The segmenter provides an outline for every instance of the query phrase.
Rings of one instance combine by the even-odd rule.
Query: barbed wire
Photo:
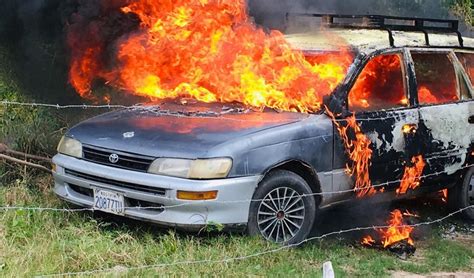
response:
[[[124,108],[141,107],[138,105],[129,106],[123,105],[114,105],[108,104],[98,105],[78,104],[62,105],[58,104],[36,103],[21,102],[15,101],[1,100],[0,104],[5,106],[10,105],[22,106],[35,107],[56,108],[57,109],[86,109],[90,108],[105,109]]]
[[[308,238],[298,243],[280,246],[280,247],[242,256],[218,259],[213,259],[178,261],[170,263],[164,263],[121,268],[120,272],[128,271],[133,271],[150,269],[161,268],[183,265],[210,264],[231,263],[275,253],[295,247],[302,246],[300,245],[316,240],[320,240],[335,235],[340,235],[355,232],[383,229],[387,229],[392,226],[386,225],[379,225],[375,226],[358,227],[336,231],[331,232],[318,236]],[[117,272],[117,268],[107,268],[103,269],[99,269],[84,271],[61,273],[40,275],[37,277],[54,277],[75,276],[90,275],[104,273]],[[450,213],[443,217],[430,221],[423,222],[407,225],[409,224],[397,226],[401,228],[406,227],[412,227],[414,228],[422,226],[427,226],[443,222],[444,221],[467,210],[474,208],[474,204]]]
[[[207,118],[203,115],[213,114],[216,117],[209,117],[217,120],[218,116],[229,115],[229,111],[221,112],[215,112],[211,113],[201,112],[191,113],[188,115],[171,111],[167,109],[161,110],[158,105],[150,106],[146,106],[142,104],[125,105],[109,104],[96,105],[84,104],[69,104],[65,105],[45,103],[25,102],[2,100],[0,104],[6,106],[10,105],[34,107],[40,107],[60,109],[130,109],[128,110],[137,109],[161,115],[169,115],[183,117],[199,116],[201,118]],[[403,118],[397,111],[383,111],[383,113],[394,114],[386,116],[380,117],[360,118],[356,118],[357,121],[376,121]],[[233,118],[220,117],[222,118],[237,121],[249,121],[249,119],[242,120]],[[275,120],[264,120],[260,119],[253,121],[264,122],[275,122]],[[342,122],[346,121],[346,119],[333,119],[333,121]]]
[[[173,205],[152,206],[136,207],[124,207],[124,209],[147,210],[162,210],[176,208],[185,206],[205,204],[232,204],[241,203],[260,202],[266,199],[243,199],[241,200],[230,200],[226,201],[212,200],[207,200],[183,202],[184,203]],[[0,211],[20,210],[35,211],[59,211],[70,212],[93,211],[100,211],[100,210],[93,208],[66,209],[56,208],[28,207],[8,206],[3,206],[5,207],[0,207]],[[321,192],[306,194],[302,194],[292,197],[295,198],[301,198],[319,196],[341,194],[348,193],[352,193],[365,189],[361,188],[362,189],[351,189],[335,191]],[[377,184],[371,186],[375,189],[396,183],[399,183],[403,180],[399,179],[397,180]],[[451,172],[447,170],[442,171],[420,176],[420,179],[437,176]],[[459,168],[458,171],[469,168],[474,166],[474,164],[470,164]],[[273,198],[273,200],[285,200],[289,197],[280,197],[278,198]]]

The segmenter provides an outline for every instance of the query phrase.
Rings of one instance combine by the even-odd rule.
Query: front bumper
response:
[[[262,176],[256,176],[237,178],[231,178],[215,180],[192,180],[162,176],[120,169],[89,162],[59,154],[53,158],[53,163],[57,166],[54,174],[55,186],[54,191],[61,198],[67,201],[83,207],[93,207],[93,198],[91,194],[94,188],[100,188],[122,193],[125,197],[126,207],[124,214],[127,217],[153,222],[165,226],[183,228],[189,230],[197,230],[210,223],[216,223],[231,227],[247,225],[248,220],[250,201]],[[178,190],[187,191],[218,191],[217,199],[205,201],[190,201],[180,200],[176,198]],[[134,188],[129,184],[143,186],[147,189],[145,190],[139,187]],[[164,208],[148,209],[142,207],[160,207]],[[120,183],[129,185],[123,188]]]

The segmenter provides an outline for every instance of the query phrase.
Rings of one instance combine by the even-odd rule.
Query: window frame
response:
[[[467,88],[470,92],[472,98],[473,94],[473,87],[466,72],[465,73],[464,67],[457,57],[455,53],[456,49],[452,48],[424,48],[411,47],[406,48],[407,56],[408,54],[407,61],[412,66],[413,70],[411,74],[413,74],[414,89],[413,91],[415,103],[414,107],[426,107],[433,106],[446,105],[466,102],[474,100],[473,98],[469,99],[462,99],[461,88],[461,78],[463,78],[468,88]],[[422,104],[419,102],[418,89],[418,82],[416,76],[416,71],[415,66],[412,55],[411,56],[412,52],[430,53],[434,53],[438,54],[443,53],[447,55],[453,66],[456,78],[456,89],[459,94],[460,99],[458,101],[454,101],[442,103]]]
[[[411,95],[411,89],[412,83],[409,72],[410,70],[410,66],[407,62],[407,51],[402,47],[398,48],[394,48],[376,51],[368,55],[365,55],[360,58],[360,62],[357,66],[357,68],[352,74],[347,84],[347,88],[346,93],[344,97],[345,103],[345,110],[352,114],[359,115],[371,114],[383,111],[383,112],[404,111],[402,110],[412,109],[414,104]],[[396,107],[379,110],[353,111],[349,105],[349,95],[358,79],[365,68],[370,61],[374,58],[378,56],[385,55],[390,55],[397,54],[400,56],[401,62],[402,77],[404,84],[405,95],[408,100],[408,105],[404,107]]]
[[[474,51],[470,51],[462,49],[455,49],[451,52],[453,52],[453,58],[456,62],[457,66],[459,66],[458,70],[467,86],[471,96],[471,97],[470,101],[474,99],[474,85],[469,74],[467,70],[463,64],[459,59],[457,55],[457,53],[459,53],[470,54],[474,56]],[[474,79],[474,76],[471,78]]]

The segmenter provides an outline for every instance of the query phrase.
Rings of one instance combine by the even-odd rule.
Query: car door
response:
[[[379,191],[393,190],[399,186],[398,180],[403,176],[405,166],[417,152],[413,146],[412,131],[418,127],[419,115],[417,109],[412,106],[414,100],[409,94],[410,82],[406,60],[407,53],[401,49],[373,56],[368,60],[359,72],[347,97],[348,111],[354,114],[363,135],[370,139],[370,147],[372,151],[370,165],[368,170],[371,184]],[[355,164],[349,160],[349,166]]]
[[[470,53],[455,53],[449,50],[428,50],[412,49],[410,52],[414,67],[417,86],[417,102],[419,103],[420,123],[419,129],[417,134],[421,152],[426,162],[424,183],[428,185],[435,183],[440,186],[449,186],[450,176],[462,169],[471,154],[473,142],[473,126],[474,104],[472,100],[472,85],[474,70],[474,55]]]

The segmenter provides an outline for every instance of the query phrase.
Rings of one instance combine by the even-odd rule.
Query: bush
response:
[[[7,144],[10,148],[32,154],[44,156],[51,156],[54,152],[54,147],[57,143],[61,135],[61,123],[58,116],[51,112],[43,108],[0,105],[0,142]],[[0,46],[0,100],[27,102],[23,96],[21,87],[16,83],[17,78],[12,70],[13,66],[7,49]],[[5,184],[19,178],[26,179],[38,173],[31,169],[25,169],[22,171],[18,171],[19,165],[7,163],[2,161],[0,164],[0,184]]]
[[[451,0],[450,4],[451,8],[456,15],[464,19],[467,25],[468,24],[471,28],[474,24],[474,4],[473,0]]]

